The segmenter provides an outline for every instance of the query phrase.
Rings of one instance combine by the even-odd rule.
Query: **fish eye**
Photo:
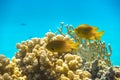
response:
[[[54,48],[51,48],[51,50],[54,50]]]

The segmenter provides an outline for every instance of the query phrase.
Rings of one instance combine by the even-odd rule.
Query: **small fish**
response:
[[[46,47],[47,49],[52,52],[57,52],[61,53],[66,52],[70,52],[74,49],[77,49],[78,47],[78,43],[77,42],[75,43],[74,41],[70,40],[54,40],[50,42],[46,45]]]
[[[83,24],[74,29],[75,32],[78,37],[79,35],[79,37],[84,39],[97,40],[95,39],[100,40],[101,38],[101,37],[104,33],[104,31],[97,32],[98,28],[94,27],[95,26],[90,26],[86,24]]]
[[[19,24],[22,26],[26,26],[28,24],[23,23]]]

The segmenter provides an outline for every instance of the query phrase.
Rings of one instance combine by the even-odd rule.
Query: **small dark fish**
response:
[[[19,24],[22,26],[26,26],[28,24],[23,23]]]

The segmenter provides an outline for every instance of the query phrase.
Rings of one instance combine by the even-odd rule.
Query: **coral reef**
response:
[[[31,40],[25,41],[27,42],[22,42],[21,44],[17,44],[17,48],[19,49],[19,52],[17,52],[16,57],[15,55],[19,69],[23,72],[21,73],[27,76],[27,80],[63,80],[82,79],[88,79],[92,76],[91,75],[88,71],[80,69],[81,67],[82,69],[82,58],[79,56],[69,53],[62,53],[51,52],[46,49],[45,50],[46,43],[48,43],[50,39],[70,39],[69,37],[65,37],[61,35],[59,35],[55,36],[54,34],[50,32],[51,33],[47,33],[45,38],[34,38]],[[55,37],[50,37],[53,36]]]
[[[76,35],[73,30],[74,30],[74,27],[71,25],[64,25],[63,21],[60,26],[61,26],[58,30],[58,32],[56,33],[51,32],[47,32],[43,38],[33,38],[29,40],[23,41],[21,43],[17,43],[16,46],[18,50],[12,60],[13,61],[11,61],[4,56],[2,55],[0,55],[0,80],[120,80],[120,67],[118,66],[113,66],[110,60],[110,57],[112,53],[112,50],[110,45],[109,44],[107,48],[105,42],[101,41],[92,41],[84,40],[76,36]],[[76,50],[71,51],[73,52],[66,53],[52,52],[47,49],[46,48],[47,43],[48,43],[53,40],[69,40],[69,39],[74,41],[79,42],[79,48]],[[67,32],[65,33],[62,31],[64,27],[67,29]],[[59,35],[58,33],[59,31]]]
[[[74,31],[74,27],[71,25],[64,25],[63,21],[61,24],[61,26],[58,30],[59,33],[64,36],[67,35],[68,35],[74,40],[78,42],[79,42],[79,48],[77,52],[74,53],[78,55],[79,55],[84,59],[87,61],[91,61],[97,58],[97,59],[105,61],[107,64],[108,65],[110,66],[111,64],[110,57],[112,53],[112,49],[110,45],[111,44],[108,44],[108,48],[107,49],[106,45],[104,41],[97,41],[99,40],[91,41],[81,39],[78,37],[77,36]],[[64,34],[62,30],[64,29],[62,28],[66,28],[67,30],[68,31]]]
[[[8,60],[4,55],[0,55],[0,80],[26,80],[26,76],[23,76],[21,73],[21,72],[18,67],[17,68],[15,61],[14,63],[14,58],[11,63],[9,58]]]

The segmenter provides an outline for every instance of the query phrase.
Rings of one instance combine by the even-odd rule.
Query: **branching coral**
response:
[[[74,31],[74,27],[71,25],[64,25],[63,21],[61,24],[61,26],[58,30],[59,33],[64,36],[67,35],[68,35],[74,40],[77,42],[79,42],[79,47],[78,51],[75,52],[75,54],[79,55],[84,59],[87,61],[92,61],[97,58],[97,59],[102,60],[106,62],[106,64],[110,66],[111,64],[110,57],[112,53],[112,49],[110,45],[111,44],[108,44],[108,48],[107,49],[106,45],[104,41],[97,41],[99,40],[92,41],[84,40],[78,37],[77,36]],[[68,30],[67,31],[64,35],[64,33],[62,33],[62,31],[64,27]]]

